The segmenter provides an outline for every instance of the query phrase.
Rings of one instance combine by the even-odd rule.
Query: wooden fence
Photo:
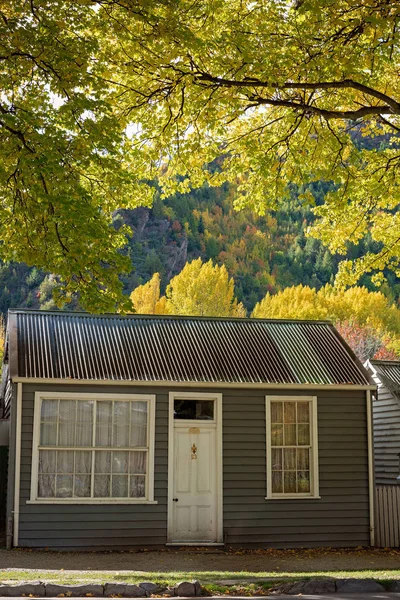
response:
[[[379,547],[400,547],[400,485],[379,485],[376,487],[375,508],[375,545]]]

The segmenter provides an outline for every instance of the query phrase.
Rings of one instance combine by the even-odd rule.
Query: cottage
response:
[[[375,480],[377,485],[400,485],[400,469],[399,465],[400,451],[400,361],[371,360],[366,363],[367,368],[378,387],[378,394],[374,396],[373,407],[374,447],[375,465]]]
[[[7,518],[15,547],[109,549],[174,545],[222,545],[252,547],[366,546],[374,543],[371,397],[375,384],[330,323],[318,321],[290,321],[159,316],[95,316],[77,313],[13,310],[9,312],[2,405],[3,416],[10,417],[10,435]]]

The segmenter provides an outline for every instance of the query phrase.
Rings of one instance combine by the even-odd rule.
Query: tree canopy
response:
[[[83,304],[95,310],[114,309],[122,299],[117,273],[127,267],[127,257],[116,251],[123,246],[125,231],[110,226],[116,208],[150,203],[152,194],[148,182],[156,178],[163,194],[190,189],[206,182],[216,186],[227,180],[239,186],[235,205],[263,213],[288,194],[288,184],[298,186],[306,203],[315,203],[310,183],[323,180],[330,184],[323,203],[314,209],[321,219],[313,226],[313,235],[319,236],[333,252],[345,252],[348,241],[356,243],[369,234],[376,243],[375,250],[358,259],[343,261],[338,277],[339,283],[352,284],[367,270],[379,274],[387,265],[399,274],[399,190],[396,177],[399,164],[400,99],[398,29],[399,3],[382,0],[253,0],[247,3],[242,0],[78,0],[73,3],[38,0],[5,0],[0,7],[0,124],[1,256],[52,270],[65,282],[61,293],[67,296],[79,289]]]

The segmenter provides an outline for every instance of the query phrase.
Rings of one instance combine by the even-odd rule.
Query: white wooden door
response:
[[[171,541],[177,543],[210,543],[217,542],[218,533],[217,470],[217,436],[216,425],[206,424],[196,421],[192,424],[174,422],[174,454]]]

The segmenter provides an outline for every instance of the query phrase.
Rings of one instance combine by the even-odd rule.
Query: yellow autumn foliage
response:
[[[246,317],[244,305],[238,302],[234,295],[234,283],[233,278],[229,278],[228,272],[225,266],[213,265],[212,259],[205,263],[199,258],[185,265],[182,271],[170,281],[166,291],[166,306],[169,314],[223,317]]]
[[[165,296],[160,297],[160,275],[156,272],[150,281],[143,285],[137,287],[131,294],[130,298],[137,314],[161,314],[226,317],[246,317],[246,312],[244,306],[236,300],[234,293],[234,283],[233,278],[229,278],[228,272],[225,266],[213,265],[211,260],[204,264],[199,258],[185,265],[181,272],[172,279],[167,287]]]
[[[130,300],[131,300],[136,313],[141,314],[166,314],[165,298],[160,298],[160,283],[161,279],[159,273],[154,273],[150,281],[143,285],[141,285],[134,289],[130,296]]]
[[[347,322],[370,328],[378,337],[388,339],[388,347],[399,353],[400,349],[400,310],[393,304],[380,292],[370,292],[366,287],[353,287],[346,290],[338,290],[328,284],[318,291],[307,286],[300,285],[287,288],[275,295],[267,294],[255,307],[251,316],[257,318],[313,319],[327,319],[337,324]]]

